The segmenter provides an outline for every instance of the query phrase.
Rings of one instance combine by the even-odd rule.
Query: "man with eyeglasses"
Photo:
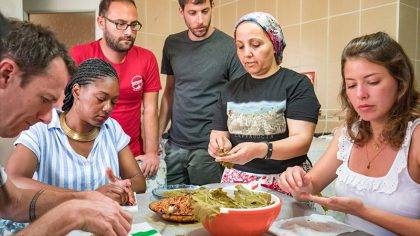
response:
[[[144,176],[149,177],[155,176],[158,170],[160,162],[158,156],[158,132],[157,115],[158,93],[161,87],[157,61],[153,53],[146,49],[134,45],[137,32],[141,29],[142,25],[138,20],[138,15],[136,6],[134,0],[101,0],[99,7],[99,15],[96,22],[103,31],[103,38],[87,44],[76,46],[70,50],[70,53],[78,65],[85,60],[91,58],[100,58],[112,64],[118,74],[120,83],[120,96],[118,101],[111,116],[119,122],[126,133],[131,137],[130,148],[135,156],[137,161],[141,162],[140,166]],[[141,135],[141,121],[142,103],[144,110],[143,114],[145,145],[143,148],[143,141]],[[148,178],[147,184],[152,185],[153,181]],[[158,179],[157,181],[165,183],[164,180]]]

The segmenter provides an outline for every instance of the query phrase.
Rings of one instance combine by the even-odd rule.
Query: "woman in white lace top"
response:
[[[314,201],[330,209],[346,213],[346,222],[355,227],[375,235],[420,235],[420,99],[414,85],[415,80],[412,65],[400,45],[383,32],[379,32],[351,40],[344,50],[342,56],[342,79],[341,97],[346,116],[346,122],[335,134],[333,139],[325,154],[309,173],[305,173],[300,167],[292,167],[282,174],[279,181],[280,187],[287,190],[297,199],[303,201]],[[335,185],[337,196],[328,198],[315,196],[335,179],[337,180]]]

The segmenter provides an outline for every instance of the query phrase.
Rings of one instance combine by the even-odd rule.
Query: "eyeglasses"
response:
[[[115,24],[116,28],[116,29],[121,30],[125,30],[129,27],[132,29],[130,30],[136,31],[140,30],[142,28],[142,24],[138,21],[131,22],[129,25],[127,22],[120,20],[112,20],[108,18],[105,16],[103,16],[105,19],[114,24]]]

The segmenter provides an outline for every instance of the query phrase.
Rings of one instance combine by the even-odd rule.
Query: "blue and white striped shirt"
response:
[[[48,125],[40,122],[30,127],[30,129],[23,132],[15,142],[15,144],[22,144],[31,150],[37,158],[37,180],[44,183],[58,187],[72,189],[77,191],[94,190],[103,185],[109,183],[105,173],[106,168],[110,167],[116,176],[119,176],[119,169],[118,154],[123,148],[127,146],[130,140],[129,136],[125,134],[121,127],[116,120],[110,118],[105,121],[100,128],[100,131],[87,158],[84,157],[75,152],[69,143],[68,138],[61,128],[59,118],[60,111],[53,109],[52,116],[52,121]]]

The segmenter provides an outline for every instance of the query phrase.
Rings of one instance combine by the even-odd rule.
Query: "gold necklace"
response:
[[[66,112],[64,112],[60,114],[60,124],[65,134],[71,139],[82,142],[89,142],[93,140],[98,136],[99,132],[100,129],[97,127],[95,127],[90,131],[86,133],[79,133],[73,130],[66,124],[65,117]]]
[[[368,150],[367,145],[368,147],[367,143],[365,146],[366,158],[368,162],[367,166],[365,167],[368,169],[370,169],[371,165],[372,162],[377,158],[384,148],[382,148],[383,144],[381,141],[380,144],[379,144],[375,142],[374,141],[373,147],[376,152],[377,152],[372,159],[369,160]]]

